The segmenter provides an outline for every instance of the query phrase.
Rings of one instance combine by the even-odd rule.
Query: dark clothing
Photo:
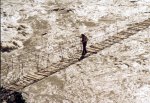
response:
[[[86,36],[84,35],[82,35],[81,39],[82,37],[82,43],[85,43],[86,41],[86,44],[88,40]]]
[[[83,54],[84,56],[87,52],[86,48],[87,42],[82,42],[83,46],[82,56]]]
[[[82,36],[81,34],[83,48],[82,55],[85,55],[87,52],[86,47],[88,39],[87,38],[83,33]]]

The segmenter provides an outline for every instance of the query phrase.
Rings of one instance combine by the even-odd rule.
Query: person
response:
[[[82,56],[84,56],[87,52],[86,46],[87,44],[88,38],[84,35],[86,34],[81,34],[81,36],[82,40],[81,40],[83,47]]]

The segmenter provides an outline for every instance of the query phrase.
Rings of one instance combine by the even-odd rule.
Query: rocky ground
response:
[[[1,27],[2,33],[1,50],[2,54],[1,59],[2,69],[2,85],[5,85],[17,80],[26,74],[37,71],[40,68],[44,68],[48,65],[47,60],[51,63],[55,63],[65,58],[71,58],[76,50],[81,50],[80,39],[79,37],[81,33],[86,33],[89,39],[88,45],[105,40],[109,36],[114,35],[115,33],[124,29],[130,24],[142,21],[150,17],[150,6],[149,0],[139,0],[135,1],[123,0],[118,1],[116,0],[74,0],[22,0],[2,0],[2,20]],[[149,50],[150,44],[150,28],[148,28],[123,41],[103,50],[96,54],[80,62],[70,66],[64,70],[56,73],[45,79],[22,90],[28,103],[101,103],[150,103],[150,54]],[[45,57],[48,53],[49,58]]]
[[[146,30],[142,31],[128,39],[125,40],[120,43],[114,45],[88,58],[57,73],[43,80],[24,89],[23,91],[28,94],[26,97],[28,102],[33,103],[149,103],[150,101],[149,97],[150,97],[150,54],[149,50],[150,44],[149,42],[150,36],[149,34],[150,30],[149,28]]]

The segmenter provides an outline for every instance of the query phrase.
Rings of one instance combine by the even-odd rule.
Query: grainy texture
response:
[[[121,0],[55,0],[2,0],[2,20],[1,27],[2,33],[1,50],[2,54],[1,59],[1,76],[2,86],[16,90],[20,89],[29,95],[24,95],[28,103],[105,103],[149,103],[150,101],[150,57],[150,30],[149,26],[150,22],[150,4],[149,0],[139,0],[137,1]],[[85,33],[89,39],[88,44],[88,51],[87,58],[81,61],[78,61],[81,55],[81,50],[82,50],[79,37],[81,33]]]

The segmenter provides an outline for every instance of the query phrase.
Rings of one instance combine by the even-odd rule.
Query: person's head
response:
[[[84,37],[85,35],[86,34],[81,34],[81,37]]]

